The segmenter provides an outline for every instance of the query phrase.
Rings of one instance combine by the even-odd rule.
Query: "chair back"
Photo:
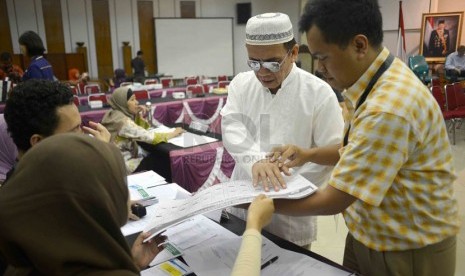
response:
[[[227,81],[228,79],[229,78],[225,75],[219,75],[217,78],[217,80],[218,82],[223,81]]]
[[[71,92],[74,94],[72,95],[77,95],[81,94],[79,92],[79,87],[77,86],[70,86]]]
[[[147,90],[136,90],[134,91],[133,92],[133,93],[135,96],[137,100],[141,100],[150,99],[150,96]]]
[[[88,95],[90,94],[94,94],[101,93],[100,87],[99,84],[95,83],[91,84],[88,84],[84,86],[84,94]]]
[[[409,59],[409,66],[410,68],[418,78],[424,82],[429,82],[431,81],[431,77],[429,75],[429,67],[423,55],[416,55],[414,56],[410,56]]]
[[[218,84],[218,88],[225,88],[228,84],[229,86],[230,81],[219,81]]]
[[[107,96],[103,93],[99,93],[97,94],[90,94],[88,97],[88,102],[93,101],[102,101],[103,104],[106,104],[107,102]]]
[[[144,81],[144,85],[146,85],[157,84],[158,82],[158,80],[156,79],[147,79]]]
[[[465,107],[465,94],[461,85],[459,82],[457,82],[453,84],[454,90],[455,93],[454,93],[456,101],[457,108],[462,109],[464,109]]]
[[[204,93],[204,89],[203,85],[197,84],[193,84],[195,85],[188,85],[186,88],[186,92],[189,91],[191,91],[193,95],[198,94],[202,94]]]
[[[433,86],[430,88],[433,96],[436,100],[441,109],[441,111],[445,111],[446,109],[446,100],[440,86]]]
[[[167,88],[173,86],[173,82],[171,77],[163,77],[159,79],[162,84],[163,88]]]
[[[198,80],[197,77],[188,77],[185,79],[185,83],[188,87],[188,85],[193,85],[198,84]]]
[[[80,106],[80,101],[78,96],[74,95],[73,96],[73,101],[76,106]]]
[[[450,111],[453,110],[455,110],[457,107],[457,103],[455,95],[455,89],[453,85],[454,84],[446,84],[444,88],[446,97],[446,109]]]

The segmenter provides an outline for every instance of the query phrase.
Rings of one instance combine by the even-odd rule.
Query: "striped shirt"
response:
[[[395,58],[392,64],[376,83],[364,103],[354,112],[354,107],[370,80],[389,54],[388,49],[384,49],[368,69],[344,94],[348,110],[348,121],[351,125],[348,144],[342,151],[341,158],[333,172],[328,184],[357,198],[357,199],[343,214],[350,233],[359,241],[371,249],[382,251],[404,250],[418,248],[441,241],[456,234],[459,228],[457,203],[453,196],[453,182],[455,178],[451,150],[445,124],[439,107],[429,91],[403,62]]]

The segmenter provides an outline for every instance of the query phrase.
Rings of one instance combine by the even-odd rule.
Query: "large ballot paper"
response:
[[[193,196],[182,200],[173,200],[160,202],[155,206],[149,223],[144,231],[152,233],[151,237],[147,240],[173,225],[183,221],[193,216],[228,207],[252,202],[255,197],[260,194],[265,194],[269,197],[273,198],[296,199],[303,198],[313,193],[318,189],[315,185],[300,175],[296,175],[291,177],[285,177],[287,188],[279,191],[271,191],[265,192],[261,186],[253,187],[252,182],[244,180],[240,181],[232,181],[218,184],[210,187],[199,192]]]

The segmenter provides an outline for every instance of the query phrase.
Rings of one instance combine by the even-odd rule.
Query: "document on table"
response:
[[[183,148],[188,147],[196,146],[200,145],[215,142],[219,140],[217,139],[202,135],[198,135],[193,133],[187,132],[185,132],[179,136],[173,138],[169,140],[168,141],[168,142]]]
[[[154,195],[150,193],[150,188],[166,184],[165,178],[164,178],[153,171],[148,171],[144,172],[130,175],[127,177],[127,181],[131,200],[137,201],[140,200],[148,200],[153,199]]]
[[[172,184],[161,185],[146,189],[151,196],[155,196],[158,200],[158,202],[162,202],[166,200],[173,200],[177,198],[185,198],[189,196],[183,193],[181,188],[176,184],[172,183]],[[126,236],[143,231],[150,223],[150,215],[154,214],[156,205],[146,207],[147,212],[147,216],[144,217],[136,221],[128,221],[121,229],[124,236]]]
[[[292,177],[286,177],[287,188],[279,191],[274,191],[265,192],[261,186],[254,188],[251,181],[234,181],[217,184],[199,192],[192,197],[181,200],[174,200],[162,202],[156,205],[155,213],[150,216],[150,223],[144,231],[149,232],[154,236],[168,227],[187,219],[192,216],[228,207],[251,202],[258,195],[263,193],[272,198],[298,199],[314,193],[317,189],[315,185],[300,175],[296,175]]]
[[[332,266],[306,255],[283,249],[278,246],[266,238],[262,236],[262,248],[261,265],[275,256],[279,256],[277,260],[262,270],[260,275],[307,275],[334,276],[351,275],[351,273]],[[195,248],[195,250],[186,251],[183,256],[184,260],[188,263],[189,267],[199,276],[230,275],[237,256],[239,251],[242,239],[239,237],[232,238]]]

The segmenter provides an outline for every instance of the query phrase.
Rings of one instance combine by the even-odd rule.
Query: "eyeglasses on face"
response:
[[[281,68],[282,65],[291,51],[293,49],[289,49],[289,50],[281,62],[272,61],[272,62],[261,61],[253,60],[248,60],[247,63],[250,68],[254,71],[256,72],[260,70],[261,66],[262,67],[269,70],[274,73],[279,72]]]

